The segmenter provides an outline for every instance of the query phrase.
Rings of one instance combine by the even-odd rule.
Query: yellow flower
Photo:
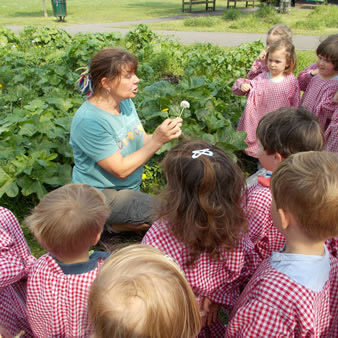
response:
[[[39,45],[39,48],[41,48],[41,45]]]
[[[0,88],[2,88],[2,84],[0,84]]]
[[[163,112],[166,112],[170,109],[167,108],[162,109]]]
[[[142,176],[142,180],[145,180],[147,177],[145,173],[143,173]]]

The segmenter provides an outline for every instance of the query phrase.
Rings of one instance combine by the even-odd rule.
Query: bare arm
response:
[[[144,136],[144,146],[135,152],[124,157],[121,155],[120,151],[117,151],[112,155],[102,160],[97,162],[98,165],[108,172],[119,178],[123,179],[127,177],[140,167],[154,155],[154,153],[160,149],[162,145],[180,136],[182,120],[181,118],[172,119],[166,119],[161,125],[157,127],[153,134]]]

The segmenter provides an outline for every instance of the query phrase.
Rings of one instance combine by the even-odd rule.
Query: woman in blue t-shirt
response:
[[[120,48],[108,48],[100,51],[92,59],[85,83],[91,94],[78,110],[75,115],[72,122],[70,140],[74,155],[73,183],[85,183],[102,190],[111,209],[111,213],[107,221],[109,228],[116,231],[147,228],[152,220],[153,210],[152,205],[153,197],[139,191],[142,178],[143,165],[164,144],[180,136],[182,120],[181,118],[167,119],[150,135],[145,132],[140,121],[132,100],[137,95],[139,79],[136,74],[138,63],[137,58],[133,55]]]

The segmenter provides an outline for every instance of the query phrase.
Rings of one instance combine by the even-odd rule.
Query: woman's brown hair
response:
[[[167,180],[167,186],[159,197],[158,216],[168,221],[169,231],[189,248],[191,257],[187,264],[192,264],[202,252],[207,252],[216,260],[219,256],[221,248],[228,250],[234,249],[247,229],[246,219],[241,205],[241,201],[245,186],[245,181],[241,170],[225,152],[219,148],[201,140],[182,142],[169,151],[162,163],[162,167]]]
[[[107,48],[102,50],[92,57],[89,71],[91,79],[92,84],[92,88],[94,93],[101,89],[101,80],[104,78],[111,79],[111,80],[121,75],[121,74],[125,66],[130,71],[136,72],[138,67],[138,60],[135,56],[120,48]]]

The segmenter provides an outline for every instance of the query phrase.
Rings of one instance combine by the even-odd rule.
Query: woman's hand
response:
[[[164,144],[172,140],[173,139],[178,138],[181,134],[182,119],[178,117],[174,119],[167,119],[163,121],[161,125],[158,126],[152,135],[152,137],[153,141],[162,146]]]

